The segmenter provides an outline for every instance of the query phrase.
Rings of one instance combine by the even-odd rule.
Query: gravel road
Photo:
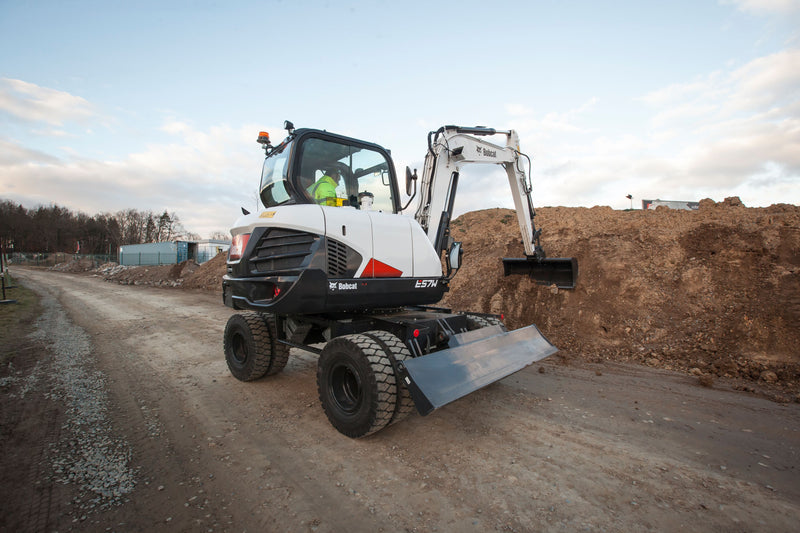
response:
[[[19,268],[11,274],[42,295],[46,311],[37,323],[30,349],[20,353],[0,384],[3,401],[1,530],[162,531],[646,531],[795,531],[800,510],[800,404],[783,405],[727,389],[722,381],[713,388],[699,387],[695,378],[639,366],[611,365],[567,365],[553,357],[422,418],[416,415],[369,438],[351,441],[328,425],[317,400],[314,355],[295,350],[284,373],[253,383],[240,383],[228,373],[222,352],[222,334],[229,311],[213,293],[114,285],[93,277]]]

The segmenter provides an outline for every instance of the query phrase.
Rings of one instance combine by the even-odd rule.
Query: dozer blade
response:
[[[557,348],[548,342],[534,324],[511,332],[504,331],[501,327],[495,326],[456,335],[451,338],[449,348],[423,356],[398,362],[400,373],[420,414],[424,416],[432,411],[466,395],[512,374],[531,364],[557,352]]]
[[[527,274],[539,284],[548,285],[555,284],[558,288],[571,289],[575,287],[578,271],[577,258],[546,258],[542,259],[532,258],[503,258],[505,276],[516,274]]]

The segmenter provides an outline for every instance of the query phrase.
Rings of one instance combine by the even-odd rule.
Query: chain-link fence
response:
[[[9,264],[51,267],[60,264],[76,261],[90,261],[95,268],[103,264],[117,261],[117,255],[97,254],[73,254],[57,252],[58,253],[14,253],[7,256]]]
[[[103,264],[111,262],[128,266],[159,265],[175,264],[179,262],[177,252],[160,252],[146,253],[142,252],[122,253],[118,257],[115,253],[111,255],[103,254],[72,254],[60,252],[56,253],[15,253],[6,255],[8,264],[50,267],[60,264],[69,263],[75,261],[90,261],[94,269]],[[193,254],[190,258],[201,264],[217,256],[217,250],[211,251],[200,251]]]
[[[119,258],[119,264],[127,266],[154,265],[176,264],[187,259],[187,254],[174,251],[169,252],[121,252]],[[201,264],[211,259],[217,255],[217,250],[212,251],[201,251],[188,254],[188,259],[193,260]]]

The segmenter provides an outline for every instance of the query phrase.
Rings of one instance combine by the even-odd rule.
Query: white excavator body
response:
[[[481,127],[465,128],[448,125],[430,134],[415,217],[403,215],[397,177],[388,151],[378,145],[320,130],[296,129],[287,121],[288,137],[275,147],[263,131],[258,138],[266,152],[259,191],[264,211],[243,214],[230,229],[233,239],[223,283],[223,303],[250,313],[231,316],[225,334],[226,361],[233,375],[245,382],[281,371],[293,346],[320,354],[317,379],[321,402],[330,421],[341,432],[352,437],[363,437],[403,417],[413,404],[423,415],[557,351],[533,325],[509,333],[498,316],[429,307],[440,301],[461,264],[462,245],[451,237],[449,228],[462,165],[471,164],[499,164],[506,170],[526,257],[503,260],[506,274],[523,273],[542,283],[572,289],[578,271],[575,259],[545,258],[535,226],[530,181],[516,133]],[[416,197],[417,175],[406,168],[406,193]],[[486,139],[493,135],[505,135],[505,144],[493,144]]]

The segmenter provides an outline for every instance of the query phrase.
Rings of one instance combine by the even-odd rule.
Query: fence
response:
[[[91,261],[93,269],[110,262],[116,263],[119,259],[120,264],[128,266],[162,265],[179,263],[177,252],[165,252],[143,253],[136,252],[117,255],[97,254],[73,254],[57,252],[59,253],[15,253],[6,255],[8,264],[49,267],[75,261]],[[217,250],[212,251],[201,251],[194,254],[189,258],[201,264],[217,256]],[[182,257],[181,261],[186,259]]]
[[[119,263],[126,266],[159,265],[176,264],[187,259],[185,252],[179,254],[179,252],[121,252],[119,258]],[[212,251],[202,251],[188,255],[188,259],[195,260],[199,265],[213,258],[217,255],[217,250]]]
[[[59,253],[14,253],[7,256],[9,264],[52,267],[58,264],[68,263],[74,261],[91,261],[94,268],[106,263],[118,261],[116,255],[98,254],[77,254]]]

